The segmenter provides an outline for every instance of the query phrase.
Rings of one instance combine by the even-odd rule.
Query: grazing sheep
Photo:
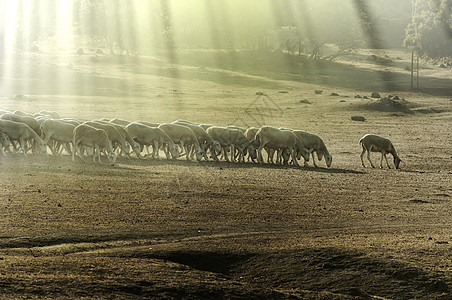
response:
[[[11,141],[15,140],[18,141],[23,152],[24,156],[28,157],[26,153],[28,150],[27,141],[34,141],[39,148],[41,152],[46,153],[46,145],[42,139],[37,135],[35,131],[26,124],[20,122],[16,122],[8,120],[0,120],[0,131],[4,133],[8,136]]]
[[[178,154],[177,147],[172,139],[161,129],[157,127],[151,127],[138,123],[133,122],[128,125],[125,128],[128,134],[137,142],[142,145],[153,145],[153,152],[152,156],[160,159],[159,154],[159,149],[162,144],[167,144],[172,157],[174,159],[178,158]],[[166,156],[169,158],[169,155]]]
[[[199,142],[194,133],[193,130],[186,126],[175,124],[165,123],[158,126],[160,127],[157,128],[161,128],[176,144],[180,144],[181,148],[185,150],[185,153],[180,155],[186,155],[186,159],[190,161],[189,154],[189,146],[194,145],[196,157],[197,161],[200,161],[204,155],[204,152],[200,146]]]
[[[120,135],[131,145],[132,149],[137,156],[139,158],[140,158],[141,148],[140,144],[135,141],[125,129],[125,127],[124,126],[113,123],[102,121],[105,123],[114,126]],[[122,150],[120,153],[121,156],[122,152]]]
[[[73,143],[72,160],[75,161],[75,155],[78,151],[80,159],[84,161],[83,157],[84,153],[82,147],[89,147],[93,148],[93,161],[94,163],[97,155],[99,163],[101,163],[100,155],[101,153],[101,149],[105,149],[107,152],[107,156],[110,163],[112,166],[116,161],[116,156],[113,150],[112,144],[106,132],[102,129],[98,129],[91,126],[84,124],[76,126],[73,132]]]
[[[40,115],[47,116],[53,119],[59,119],[60,117],[58,113],[53,111],[43,110],[41,110],[38,114]]]
[[[237,149],[239,152],[239,161],[244,161],[244,157],[249,150],[251,156],[255,155],[255,148],[251,144],[251,143],[241,131],[236,129],[216,126],[213,126],[208,128],[206,132],[215,140],[219,142],[219,143],[223,149],[223,155],[226,161],[229,161],[227,154],[227,149],[230,148],[231,154],[231,161],[235,162],[235,150]],[[219,160],[215,153],[213,156],[215,161]]]
[[[278,161],[281,161],[282,151],[287,148],[293,161],[294,165],[299,166],[294,152],[297,150],[299,151],[306,161],[309,161],[309,156],[310,154],[303,144],[295,135],[291,130],[282,130],[274,127],[268,126],[262,126],[256,134],[255,138],[259,140],[258,156],[258,160],[261,165],[263,163],[262,150],[265,146],[273,149],[278,150]]]
[[[200,126],[190,122],[186,123],[188,121],[176,121],[172,123],[182,125],[188,127],[193,130],[193,131],[204,151],[204,157],[208,162],[208,156],[207,158],[206,152],[209,148],[211,152],[211,154],[215,153],[215,155],[219,155],[221,152],[222,147],[221,147],[220,143],[212,138],[206,131],[206,130],[201,127]]]
[[[48,119],[42,122],[40,127],[44,141],[49,147],[51,151],[54,156],[58,154],[58,150],[55,144],[50,145],[49,142],[51,140],[55,142],[64,144],[69,152],[70,153],[72,152],[70,146],[71,144],[73,148],[73,132],[76,126],[72,124],[60,120]]]
[[[151,127],[157,127],[162,123],[156,123],[145,121],[134,121],[134,123],[137,123],[145,125]]]
[[[63,121],[64,121],[64,122],[72,124],[76,126],[77,126],[83,123],[83,121],[77,119],[71,118],[62,118],[58,120]]]
[[[367,157],[372,167],[375,168],[370,158],[370,152],[379,152],[382,154],[380,162],[380,168],[383,168],[383,157],[385,158],[388,168],[390,168],[386,155],[387,153],[391,153],[393,156],[395,168],[398,169],[401,161],[402,161],[397,154],[395,149],[392,143],[389,139],[376,135],[370,134],[366,134],[361,138],[359,142],[362,146],[363,150],[360,156],[363,168],[365,166],[363,159],[363,156],[367,150]]]
[[[124,126],[126,126],[131,123],[131,121],[115,118],[113,119],[112,119],[108,122]]]
[[[112,143],[114,150],[118,144],[120,148],[125,154],[126,152],[127,157],[130,158],[130,148],[131,146],[118,131],[113,125],[109,124],[99,121],[88,121],[83,123],[98,129],[103,129],[107,134],[109,138]]]
[[[1,119],[6,120],[8,120],[16,122],[20,122],[26,124],[31,128],[39,135],[41,134],[40,129],[40,125],[38,121],[34,118],[28,115],[19,115],[12,113],[14,114],[9,113],[11,114],[5,114],[1,116]]]
[[[315,160],[314,153],[315,152],[319,161],[321,161],[324,156],[327,167],[330,167],[332,163],[332,157],[328,151],[322,139],[317,135],[303,131],[299,130],[293,130],[293,133],[302,141],[304,145],[309,151],[312,155],[312,159],[315,167],[318,167]],[[297,155],[297,158],[300,159],[300,155]],[[307,161],[305,161],[305,165],[307,165]]]
[[[247,132],[246,131],[246,129],[244,128],[232,125],[229,125],[225,128],[232,129],[236,129],[242,132],[243,133]]]
[[[8,136],[4,133],[0,131],[0,154],[1,152],[2,156],[5,156],[4,148],[5,149],[9,151],[9,148],[11,144],[11,143]]]
[[[206,130],[210,127],[215,126],[211,124],[200,124],[199,126],[205,130]]]

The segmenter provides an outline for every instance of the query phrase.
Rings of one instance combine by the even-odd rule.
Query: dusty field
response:
[[[408,62],[404,56],[389,66],[369,65],[364,54],[339,64],[314,65],[281,57],[278,61],[251,58],[246,54],[218,54],[217,59],[207,60],[209,53],[195,57],[185,53],[172,62],[154,58],[111,64],[106,56],[100,63],[93,63],[89,57],[53,57],[43,54],[26,55],[14,76],[7,73],[9,63],[2,63],[2,88],[1,109],[36,112],[42,109],[57,111],[61,116],[88,119],[104,117],[164,122],[182,119],[221,125],[257,126],[264,124],[308,130],[321,135],[333,157],[333,166],[328,169],[320,162],[321,168],[244,164],[120,158],[115,165],[72,162],[69,156],[31,155],[28,159],[18,154],[0,158],[0,298],[85,298],[134,299],[138,298],[349,299],[452,299],[452,101],[452,75],[434,67],[425,68],[424,93],[408,93],[409,73],[403,69]],[[361,168],[358,140],[366,132],[390,137],[402,160],[400,170]],[[356,94],[370,96],[372,90],[406,99],[400,106],[384,106],[377,100],[354,98]],[[365,116],[366,122],[351,121],[353,115]],[[26,99],[13,99],[14,94],[26,94]],[[374,163],[378,162],[379,154],[373,154]]]

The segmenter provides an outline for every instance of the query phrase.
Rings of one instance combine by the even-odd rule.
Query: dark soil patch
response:
[[[412,106],[409,102],[403,99],[396,100],[388,98],[381,98],[377,100],[370,99],[366,104],[362,105],[362,109],[367,110],[379,111],[384,112],[401,112],[409,114],[413,114],[414,113],[411,109],[410,107]]]

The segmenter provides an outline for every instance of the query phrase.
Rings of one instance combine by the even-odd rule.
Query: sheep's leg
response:
[[[96,156],[96,152],[97,154],[99,163],[101,163],[101,153],[100,149],[98,145],[95,145],[94,150],[93,148],[94,153],[94,157]]]
[[[387,158],[386,153],[384,153],[384,157],[386,161],[388,168],[391,169],[390,165]]]
[[[317,168],[318,167],[315,160],[314,151],[311,152],[311,153],[314,166]]]
[[[226,161],[229,162],[229,159],[227,155],[227,147],[224,147],[223,150],[223,156]]]
[[[274,163],[273,158],[274,154],[274,150],[269,148],[264,148],[267,153],[267,163],[271,163],[272,164]]]
[[[96,154],[97,152],[100,158],[100,151],[96,151],[97,149],[97,145],[95,145],[93,149],[93,163],[97,162],[96,161]]]
[[[28,157],[26,153],[28,149],[27,148],[27,141],[22,140],[24,139],[19,139],[20,148],[21,148],[25,157]]]
[[[216,163],[217,162],[219,161],[216,151],[215,153],[215,151],[212,151],[214,149],[211,149],[211,151],[212,157]],[[221,151],[220,152],[221,154]]]
[[[71,152],[72,156],[72,161],[75,161],[75,156],[77,148],[77,146],[75,142],[75,139],[73,142],[72,154]]]
[[[375,167],[371,160],[370,156],[370,152],[371,152],[369,148],[367,151],[367,157],[372,167],[372,168],[376,168]]]
[[[363,168],[364,166],[365,168],[365,166],[363,158],[366,151],[366,150],[363,146],[363,148],[362,152],[360,156]]]
[[[288,149],[290,150],[290,154],[292,158],[293,162],[295,166],[299,167],[299,166],[298,162],[294,153],[294,150],[292,149]]]
[[[186,160],[190,160],[190,154],[189,156],[190,148],[189,150],[190,146],[191,145],[185,145]]]
[[[281,164],[282,158],[282,149],[279,149],[275,152],[277,152],[277,157],[276,162],[279,166]]]
[[[263,163],[263,159],[262,154],[263,146],[259,146],[258,151],[258,160],[259,164],[262,164]]]
[[[159,151],[159,144],[157,140],[154,140],[153,149],[153,155],[154,159],[156,157],[158,157],[156,158],[160,160]]]
[[[235,155],[235,149],[236,151],[234,144],[231,144],[231,160],[232,162],[236,162]]]
[[[165,143],[164,144],[163,142],[161,147],[163,151],[164,152],[167,159],[170,159],[170,153],[169,148],[170,148],[169,144]]]
[[[194,145],[189,146],[191,147],[187,147],[191,150],[189,150],[190,154],[190,159],[193,160],[194,160],[195,151],[194,146]]]

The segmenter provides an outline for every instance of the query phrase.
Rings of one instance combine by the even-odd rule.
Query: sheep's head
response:
[[[289,149],[286,148],[283,150],[281,156],[282,154],[283,163],[286,164],[289,162],[291,154]]]
[[[41,153],[45,153],[47,152],[46,147],[46,143],[43,141],[39,143],[39,149]]]
[[[113,152],[108,152],[108,153],[107,157],[109,161],[111,166],[112,166],[116,163],[116,159],[117,157],[115,153]]]
[[[397,170],[398,169],[399,169],[400,162],[402,161],[399,157],[395,156],[394,157],[394,164]]]
[[[129,142],[125,141],[124,143],[125,149],[124,149],[127,154],[131,153],[130,152],[131,146]]]
[[[177,146],[175,144],[171,144],[169,147],[169,150],[173,159],[177,159],[179,155]]]
[[[310,155],[310,150],[304,147],[301,147],[301,150],[299,147],[298,150],[299,156],[301,153],[301,155],[307,163],[309,161]]]
[[[327,154],[326,156],[325,154],[325,158],[326,164],[328,168],[332,165],[332,156],[330,154]]]
[[[248,150],[250,158],[255,159],[257,159],[257,153],[256,148],[252,145],[251,144],[248,146]]]
[[[222,148],[219,142],[215,140],[212,143],[212,148],[214,151],[216,155],[220,155],[221,154],[221,150]]]
[[[201,161],[202,157],[203,157],[205,152],[204,151],[204,150],[199,147],[197,147],[196,151],[195,149],[196,157],[197,161]]]

